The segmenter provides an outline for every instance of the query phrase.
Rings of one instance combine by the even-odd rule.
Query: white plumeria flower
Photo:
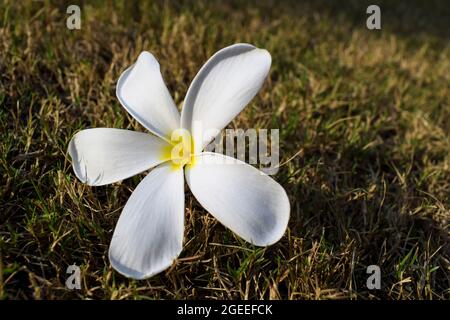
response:
[[[134,118],[154,135],[126,130],[107,128],[98,128],[83,130],[77,133],[70,142],[68,151],[72,159],[75,175],[83,182],[92,186],[110,184],[154,168],[139,184],[131,195],[122,212],[114,232],[109,250],[109,258],[113,268],[125,276],[137,279],[147,278],[168,268],[182,251],[184,227],[184,176],[192,192],[201,205],[223,224],[245,240],[257,246],[266,246],[277,242],[286,230],[290,212],[290,205],[285,190],[269,176],[242,161],[220,154],[202,151],[213,138],[198,132],[193,132],[194,140],[189,133],[198,129],[193,128],[193,123],[201,123],[203,132],[220,131],[244,108],[260,89],[271,65],[271,57],[268,52],[248,44],[235,44],[219,51],[210,58],[195,77],[187,93],[181,116],[164,83],[157,60],[148,52],[142,52],[135,64],[122,73],[118,81],[116,94],[122,105]]]

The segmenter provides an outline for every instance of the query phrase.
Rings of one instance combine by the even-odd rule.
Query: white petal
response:
[[[290,204],[285,191],[278,183],[268,176],[255,168],[239,160],[219,154],[204,152],[195,158],[194,166],[186,169],[186,179],[192,192],[201,205],[223,224],[245,240],[259,246],[264,246],[272,244],[279,240],[286,230],[290,212]]]
[[[166,164],[153,169],[149,174],[135,189],[125,206],[115,229],[109,250],[109,257],[112,267],[125,276],[137,279],[141,279],[149,277],[164,270],[172,264],[173,260],[177,258],[182,249],[184,221],[184,185],[183,170],[174,170],[170,165]]]
[[[247,105],[260,89],[268,73],[271,63],[271,57],[268,51],[260,49],[248,44],[235,44],[219,51],[210,58],[195,77],[187,93],[182,112],[182,127],[191,131],[196,142],[195,147],[195,153],[200,152],[212,139],[219,132]]]
[[[177,108],[164,83],[160,70],[159,63],[151,53],[145,51],[140,54],[136,63],[125,71],[123,72],[118,81],[117,86],[116,93],[119,100],[124,107],[136,120],[153,133],[165,139],[169,136],[171,132],[179,127],[180,123],[180,116]]]
[[[137,174],[146,170],[162,162],[161,151],[168,143],[157,137],[144,133],[118,129],[108,128],[95,128],[83,130],[74,135],[69,144],[68,151],[72,159],[72,165],[75,173],[79,180],[92,186],[96,186],[103,185],[119,181]]]

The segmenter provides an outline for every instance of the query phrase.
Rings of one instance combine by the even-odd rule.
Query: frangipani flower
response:
[[[290,211],[290,205],[285,190],[270,177],[242,161],[220,154],[202,151],[214,136],[206,133],[220,131],[244,108],[260,89],[271,65],[271,57],[268,52],[248,44],[236,44],[221,50],[212,56],[197,74],[188,90],[180,116],[179,112],[164,83],[157,60],[148,52],[142,52],[135,64],[122,73],[118,81],[116,94],[123,107],[152,134],[109,128],[96,128],[79,131],[71,140],[68,149],[76,176],[83,182],[94,187],[116,182],[153,168],[132,193],[123,210],[116,226],[109,249],[109,258],[114,269],[126,276],[137,279],[147,278],[168,268],[182,251],[184,227],[184,176],[193,194],[200,204],[225,226],[247,241],[258,246],[270,245],[279,240],[286,230]],[[201,123],[200,128],[193,123]]]

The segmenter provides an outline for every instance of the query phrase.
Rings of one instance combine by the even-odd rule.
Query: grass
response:
[[[450,69],[449,22],[450,5],[445,1],[394,3],[381,1],[382,31],[368,31],[365,26],[365,1],[325,2],[227,2],[219,1],[174,3],[154,1],[140,3],[133,1],[82,3],[82,29],[71,31],[65,28],[67,3],[50,1],[6,1],[0,3],[0,137],[0,297],[6,299],[196,299],[449,299],[450,140],[449,73]],[[273,62],[269,77],[260,93],[229,127],[243,128],[280,128],[282,166],[275,178],[286,189],[291,203],[291,217],[285,237],[269,248],[255,248],[234,235],[203,210],[189,192],[186,198],[185,248],[176,263],[168,270],[143,282],[126,279],[114,271],[109,264],[107,253],[113,229],[124,205],[143,175],[104,187],[89,187],[76,180],[66,150],[73,133],[88,127],[116,127],[141,131],[145,130],[125,112],[115,97],[115,84],[121,72],[134,61],[141,50],[151,50],[160,61],[163,75],[176,103],[180,106],[190,82],[207,58],[221,48],[236,42],[248,42],[271,51]],[[74,263],[82,268],[82,290],[66,290],[66,267]],[[382,274],[381,290],[366,289],[367,265],[379,264]]]

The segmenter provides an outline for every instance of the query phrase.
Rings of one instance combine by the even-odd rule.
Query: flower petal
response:
[[[160,70],[159,63],[151,53],[145,51],[140,54],[136,63],[122,73],[117,84],[116,94],[119,100],[124,107],[136,120],[153,133],[165,139],[169,136],[171,132],[179,127],[180,121],[180,115],[176,106],[167,88],[164,83]]]
[[[183,170],[175,170],[168,164],[164,164],[151,171],[136,188],[125,205],[114,232],[109,250],[109,258],[112,265],[118,272],[128,277],[139,279],[147,278],[162,271],[171,265],[174,259],[178,256],[182,249],[184,221],[184,185]]]
[[[235,44],[219,51],[211,57],[201,69],[194,79],[188,90],[184,104],[181,119],[182,127],[191,131],[195,141],[203,141],[195,144],[195,153],[200,152],[250,101],[260,89],[268,73],[271,63],[271,57],[268,51],[257,48],[249,44]]]
[[[223,224],[245,240],[259,246],[264,246],[272,244],[279,240],[286,230],[290,212],[290,204],[285,191],[278,183],[268,176],[255,168],[239,160],[221,154],[205,152],[196,156],[194,165],[186,170],[186,180],[192,192],[201,205]]]
[[[72,165],[75,173],[79,180],[89,185],[94,186],[103,185],[119,181],[137,174],[163,162],[160,152],[168,143],[157,137],[144,133],[118,129],[108,128],[95,128],[79,131],[72,139],[69,144],[68,151],[72,159]]]

